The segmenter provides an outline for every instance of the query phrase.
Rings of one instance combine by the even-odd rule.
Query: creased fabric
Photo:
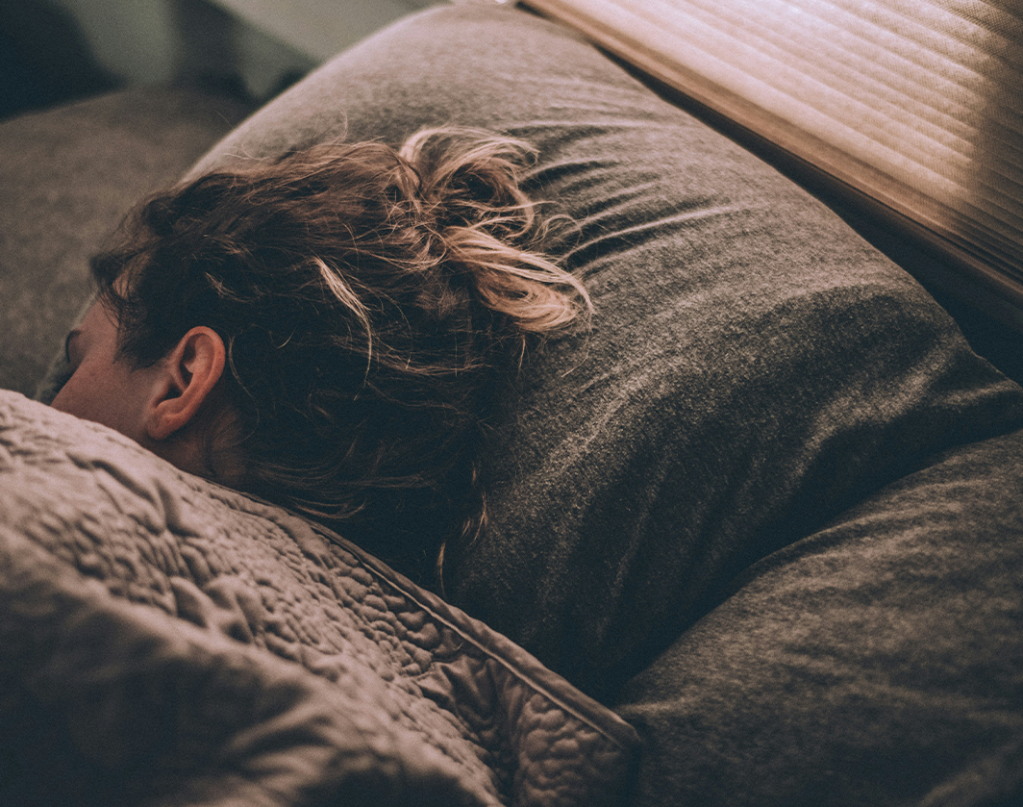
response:
[[[1002,806],[1019,795],[1019,567],[1023,390],[974,353],[954,322],[921,286],[790,180],[659,97],[571,33],[525,14],[485,9],[443,8],[408,20],[338,58],[252,118],[212,152],[205,167],[239,154],[264,155],[329,137],[401,139],[423,125],[459,124],[508,131],[539,149],[526,189],[575,221],[576,229],[555,245],[565,264],[586,279],[596,307],[592,331],[550,342],[526,364],[505,420],[495,425],[488,490],[492,516],[485,535],[452,564],[448,589],[459,605],[522,644],[566,677],[620,710],[645,740],[633,805],[651,807],[686,804]]]
[[[398,142],[422,126],[453,124],[507,132],[533,143],[538,152],[525,189],[577,225],[551,247],[587,282],[596,309],[591,330],[551,341],[525,365],[506,418],[495,424],[488,487],[491,518],[483,537],[451,564],[448,591],[458,605],[522,645],[578,686],[604,701],[721,599],[729,580],[759,559],[808,535],[937,451],[1023,426],[1023,390],[972,351],[953,320],[915,280],[859,237],[839,217],[774,169],[658,96],[572,32],[515,10],[446,6],[408,19],[341,55],[244,123],[206,157],[200,170],[245,155],[257,157],[333,137]]]
[[[860,503],[817,532],[755,564],[736,584],[733,595],[687,632],[623,690],[616,708],[636,726],[651,748],[672,750],[644,756],[634,806],[685,804],[864,807],[989,807],[1020,804],[1023,790],[1023,431],[947,451]]]
[[[512,643],[438,600],[331,533],[281,510],[182,473],[115,433],[3,391],[0,400],[0,709],[5,724],[0,751],[0,797],[4,803],[278,805],[351,803],[465,805],[615,804],[621,797],[636,736],[624,722],[568,685]]]

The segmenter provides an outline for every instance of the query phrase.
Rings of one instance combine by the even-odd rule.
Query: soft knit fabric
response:
[[[493,518],[485,534],[449,572],[449,589],[457,602],[505,632],[590,691],[605,696],[716,601],[722,583],[757,559],[810,533],[860,497],[899,476],[933,451],[1023,424],[1023,391],[971,352],[954,323],[914,280],[863,241],[829,210],[763,163],[652,93],[591,47],[551,24],[517,11],[447,7],[413,18],[362,44],[326,66],[238,128],[200,164],[198,171],[239,155],[258,156],[332,137],[398,142],[420,127],[449,123],[495,129],[528,139],[539,151],[526,190],[576,220],[579,229],[558,246],[567,266],[586,279],[596,307],[592,330],[548,345],[522,373],[519,396],[494,439],[490,498]]]

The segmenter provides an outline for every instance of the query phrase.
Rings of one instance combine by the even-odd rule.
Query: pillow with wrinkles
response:
[[[868,497],[813,534],[757,562],[735,582],[733,595],[687,631],[623,688],[614,707],[639,730],[645,748],[632,807],[667,807],[680,804],[841,807],[1006,807],[1023,803],[1023,592],[1023,430],[943,451],[919,468]]]
[[[727,581],[757,559],[798,540],[938,450],[1003,432],[1023,422],[1023,391],[972,352],[954,322],[913,279],[857,236],[835,214],[764,163],[651,92],[601,53],[562,28],[518,10],[445,6],[408,18],[338,57],[244,123],[200,161],[197,172],[240,156],[259,157],[330,138],[401,140],[422,126],[453,124],[502,131],[531,141],[539,151],[525,189],[575,220],[576,228],[550,247],[588,283],[596,309],[592,329],[550,342],[528,362],[516,384],[507,418],[496,425],[490,472],[491,521],[484,536],[452,561],[446,588],[460,606],[505,633],[592,694],[605,698],[725,595]]]

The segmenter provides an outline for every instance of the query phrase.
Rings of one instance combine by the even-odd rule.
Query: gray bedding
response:
[[[641,748],[632,805],[1016,805],[1023,799],[1023,389],[974,353],[955,323],[915,280],[853,233],[833,212],[765,164],[651,92],[594,49],[564,31],[517,10],[449,6],[419,14],[348,51],[239,126],[195,170],[332,138],[400,140],[422,126],[456,123],[518,134],[539,148],[526,188],[568,215],[577,228],[552,246],[588,282],[597,308],[592,330],[551,342],[526,365],[496,423],[488,473],[493,518],[484,538],[454,560],[447,587],[455,604],[624,717],[638,730]],[[496,763],[516,748],[479,723],[451,736],[450,766],[428,767],[451,715],[485,715],[484,726],[505,726],[508,703],[499,687],[483,702],[429,647],[407,649],[400,618],[382,621],[397,630],[400,661],[342,711],[358,718],[360,699],[391,698],[387,743],[405,743],[410,793],[511,794],[518,779]],[[629,734],[579,693],[554,697],[554,680],[518,649],[434,598],[400,581],[403,603],[410,598],[531,673],[576,732],[601,739],[608,758],[576,773],[611,799]],[[253,506],[278,538],[240,551],[247,563],[281,546],[331,546],[308,568],[313,582],[339,551],[380,581],[398,580],[384,565],[275,510],[210,487],[205,494],[247,514]],[[247,637],[246,589],[162,588],[152,605]],[[300,636],[314,643],[335,632],[253,633],[270,650],[294,659]],[[558,760],[597,760],[575,744],[545,746]],[[302,677],[312,688],[325,686],[305,651],[298,653]],[[87,574],[97,563],[88,553],[65,558]],[[437,676],[419,674],[417,651],[428,653]],[[178,496],[146,494],[171,514]],[[226,563],[224,575],[237,577],[236,559]]]
[[[861,501],[822,529],[753,565],[731,584],[730,597],[681,636],[617,696],[616,707],[660,753],[647,755],[636,804],[683,803],[746,806],[754,792],[757,805],[913,805],[970,807],[1023,804],[1023,430],[940,453],[918,469]]]
[[[512,643],[415,586],[339,537],[281,510],[184,474],[114,432],[73,418],[10,392],[0,392],[0,725],[0,803],[10,805],[316,805],[320,804],[429,805],[614,805],[621,797],[636,735],[625,723],[551,673]]]

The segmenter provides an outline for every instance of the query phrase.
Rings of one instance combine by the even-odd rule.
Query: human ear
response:
[[[199,326],[189,330],[163,360],[157,392],[152,398],[146,421],[147,435],[154,441],[165,441],[192,422],[216,386],[223,372],[226,360],[226,352],[223,341],[217,333],[209,327]]]

